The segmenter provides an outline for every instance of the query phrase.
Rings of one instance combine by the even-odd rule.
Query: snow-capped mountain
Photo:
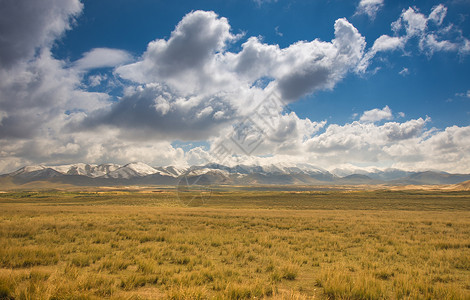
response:
[[[60,173],[70,175],[81,175],[94,178],[104,176],[118,169],[121,166],[114,164],[106,164],[96,165],[92,164],[76,163],[78,164],[64,165],[49,167]]]
[[[31,166],[26,166],[19,169],[18,170],[8,174],[9,175],[13,177],[14,176],[21,176],[21,175],[39,171],[46,169],[47,167],[40,165],[29,165]]]
[[[166,167],[157,167],[156,170],[160,171],[160,174],[174,177],[178,177],[185,173],[187,169],[183,168],[179,168],[172,166],[168,166]]]
[[[286,163],[263,165],[241,165],[227,166],[213,163],[200,166],[193,166],[186,168],[180,168],[172,166],[160,167],[153,167],[141,162],[134,162],[122,166],[114,164],[87,164],[81,163],[65,165],[51,166],[38,165],[26,166],[16,171],[4,175],[12,178],[14,182],[21,184],[33,181],[43,181],[58,182],[79,185],[98,185],[102,186],[111,185],[176,185],[184,178],[199,184],[229,184],[246,185],[267,184],[288,185],[292,184],[311,185],[326,185],[337,184],[346,185],[369,184],[456,184],[470,179],[470,174],[451,174],[440,172],[410,172],[394,169],[387,169],[383,170],[375,169],[370,170],[345,168],[341,169],[336,169],[331,172],[306,163],[296,164]]]
[[[135,177],[141,177],[157,173],[161,172],[160,171],[141,162],[133,162],[135,163],[130,163],[116,169],[104,175],[104,177],[111,178],[120,178],[129,179]]]
[[[332,173],[339,177],[344,177],[354,175],[364,175],[369,177],[373,179],[386,181],[399,179],[402,178],[407,177],[413,174],[414,172],[405,171],[393,168],[380,169],[376,168],[363,168],[351,167],[347,168],[346,167],[342,168],[337,168],[332,170],[331,173]]]

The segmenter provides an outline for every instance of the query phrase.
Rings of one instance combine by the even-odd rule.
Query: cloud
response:
[[[403,48],[406,41],[402,38],[398,37],[391,37],[387,35],[383,35],[378,38],[375,41],[372,48],[372,51],[376,53],[377,52],[391,51],[396,49]]]
[[[77,89],[81,79],[79,75],[73,70],[64,68],[65,63],[52,58],[49,50],[43,50],[35,60],[21,63],[6,70],[0,68],[0,101],[2,109],[6,116],[2,120],[0,127],[0,138],[28,138],[40,134],[44,131],[60,130],[66,117],[72,118],[73,114],[66,115],[65,112],[87,112],[107,105],[108,95],[97,93],[90,93]]]
[[[362,122],[372,122],[372,123],[384,120],[389,120],[393,118],[392,112],[390,108],[386,106],[382,109],[374,109],[367,111],[366,110],[360,118],[361,123]]]
[[[241,37],[231,33],[227,19],[218,17],[214,12],[195,11],[186,15],[172,33],[168,40],[157,40],[150,43],[141,61],[117,68],[117,72],[121,77],[141,83],[163,82],[183,94],[210,94],[238,89],[242,86],[249,88],[260,78],[267,77],[274,79],[273,84],[287,100],[293,101],[302,96],[320,89],[331,88],[359,61],[362,56],[365,45],[364,39],[346,19],[338,19],[335,23],[335,39],[331,42],[323,42],[316,40],[309,42],[299,42],[281,50],[278,45],[263,44],[257,37],[250,37],[242,46],[242,51],[236,53],[225,51],[229,43]]]
[[[83,4],[78,0],[46,0],[42,1],[28,0],[23,1],[0,1],[0,67],[11,67],[23,59],[28,59],[34,56],[36,50],[42,48],[49,48],[55,40],[63,34],[65,30],[70,29],[70,24],[73,19],[80,14]]]
[[[397,50],[405,51],[407,45],[409,45],[413,39],[417,41],[419,51],[430,57],[436,52],[455,52],[461,55],[467,55],[470,51],[470,41],[462,35],[462,31],[453,23],[446,25],[443,23],[447,13],[447,9],[444,5],[440,4],[433,7],[428,17],[422,13],[416,8],[410,7],[402,12],[398,20],[392,23],[391,26],[395,36],[383,35],[376,39],[372,47],[364,56],[357,69],[359,73],[365,72],[375,56],[379,53]]]
[[[335,21],[335,38],[331,43],[321,42],[317,40],[308,43],[300,42],[291,46],[284,51],[284,55],[279,55],[279,62],[273,72],[274,77],[277,78],[278,89],[285,100],[289,101],[293,101],[307,94],[323,89],[332,89],[337,82],[341,80],[348,71],[356,67],[362,57],[365,46],[365,40],[353,25],[349,23],[346,19],[342,18]]]
[[[85,53],[82,58],[76,61],[74,65],[77,69],[82,70],[88,70],[97,68],[112,67],[116,67],[125,63],[129,63],[132,59],[131,55],[125,51],[117,49],[103,48],[95,48],[90,51]]]
[[[242,46],[242,51],[235,53],[224,50],[229,42],[241,37],[231,34],[227,19],[218,17],[215,13],[197,11],[186,15],[173,32],[168,41],[158,40],[150,43],[141,61],[117,68],[117,72],[121,77],[140,83],[163,82],[183,94],[211,94],[223,91],[232,91],[242,87],[249,88],[258,80],[265,77],[274,79],[273,86],[290,102],[317,90],[332,88],[361,59],[365,45],[364,39],[354,27],[345,19],[338,19],[335,23],[335,39],[331,42],[323,42],[316,40],[309,42],[298,42],[284,49],[280,49],[278,45],[263,44],[257,37],[250,37]],[[193,31],[198,31],[195,37]]]
[[[398,143],[384,148],[385,152],[395,157],[397,162],[395,164],[396,168],[410,169],[427,170],[431,169],[444,170],[453,173],[467,173],[470,166],[470,159],[468,155],[470,148],[470,126],[465,127],[453,126],[441,131],[435,132],[429,136],[425,136],[414,143]]]
[[[258,128],[265,131],[257,136],[262,142],[251,155],[244,154],[236,144],[230,144],[231,139],[216,139],[211,141],[211,151],[199,148],[188,151],[186,159],[192,163],[218,162],[230,165],[236,164],[265,163],[306,162],[331,170],[344,164],[350,164],[356,166],[380,166],[386,168],[398,168],[411,171],[437,169],[452,172],[468,172],[470,161],[468,154],[470,150],[470,126],[464,127],[453,126],[441,131],[433,128],[429,129],[425,126],[431,122],[430,118],[421,118],[409,120],[402,122],[387,122],[380,125],[376,123],[356,121],[342,125],[311,122],[297,118],[294,113],[279,114],[279,128],[283,129],[278,135],[286,140],[275,141],[267,133],[270,129],[258,122]],[[274,129],[271,134],[278,131]]]
[[[230,165],[260,162],[280,163],[285,162],[309,162],[320,167],[331,169],[342,164],[366,165],[373,166],[379,164],[386,167],[402,167],[407,170],[420,170],[433,169],[434,165],[425,165],[425,161],[439,162],[440,169],[452,172],[456,170],[468,170],[469,162],[468,158],[463,166],[459,164],[459,159],[465,156],[465,152],[469,148],[468,144],[456,140],[451,143],[442,136],[449,138],[450,134],[442,134],[450,129],[442,131],[425,128],[431,121],[429,117],[409,120],[401,122],[387,122],[381,125],[371,122],[357,121],[343,125],[331,124],[327,126],[326,122],[313,122],[307,119],[299,119],[294,112],[277,114],[275,121],[268,126],[263,120],[257,119],[259,114],[255,113],[241,126],[235,126],[216,139],[211,139],[211,151],[200,148],[190,151],[187,158],[193,163],[217,162]],[[443,148],[447,149],[449,160],[440,163],[434,156],[442,154]],[[466,141],[464,133],[469,131],[470,127],[458,127],[454,130]],[[253,152],[243,151],[240,146],[249,147],[254,143],[258,143]],[[385,108],[377,111],[386,111],[391,110]],[[386,113],[385,117],[390,118],[391,114]],[[450,153],[459,153],[452,157]],[[364,115],[372,111],[365,111]],[[267,159],[260,159],[263,155]]]
[[[420,36],[424,34],[427,27],[427,23],[428,19],[425,15],[420,13],[415,9],[410,7],[402,12],[401,17],[396,22],[392,24],[392,27],[395,32],[400,31],[403,27],[405,28],[407,37]]]
[[[356,12],[356,14],[363,14],[367,15],[371,20],[375,19],[377,13],[383,6],[383,0],[361,0],[358,5]]]
[[[258,5],[256,6],[261,7],[263,4],[268,3],[274,3],[278,1],[279,0],[252,0]]]
[[[229,100],[223,95],[207,97],[201,96],[178,96],[166,85],[156,84],[148,84],[134,88],[128,88],[120,101],[105,109],[96,111],[89,115],[76,130],[104,126],[119,129],[121,137],[130,140],[172,140],[176,139],[183,140],[203,140],[218,133],[221,127],[228,124],[236,118],[236,109],[232,107]]]
[[[408,68],[404,67],[399,73],[399,75],[404,76],[406,76],[410,73]]]
[[[325,132],[314,136],[304,142],[304,148],[306,160],[314,162],[318,165],[326,167],[330,169],[344,163],[350,163],[356,165],[376,165],[380,162],[388,167],[400,167],[406,170],[418,170],[434,168],[431,164],[424,167],[424,162],[438,153],[437,148],[429,148],[429,140],[433,140],[443,133],[432,129],[427,131],[425,126],[431,119],[420,119],[409,120],[402,123],[394,122],[388,122],[381,125],[368,122],[354,122],[343,125],[332,124],[327,127]],[[468,169],[468,164],[464,167],[459,165],[459,161],[454,158],[445,162],[446,167],[440,169],[452,171],[451,168]],[[458,145],[452,145],[451,149],[462,156],[468,147],[460,148],[462,143]],[[468,131],[470,127],[463,127],[462,131]],[[435,163],[438,158],[432,158]]]
[[[141,87],[125,95],[119,103],[112,105],[108,111],[96,114],[83,122],[89,125],[98,126],[102,125],[116,126],[124,132],[129,131],[128,136],[139,136],[134,132],[138,127],[141,132],[151,131],[155,137],[177,138],[184,140],[213,138],[223,126],[227,126],[251,113],[250,109],[274,92],[280,95],[283,101],[289,102],[316,91],[333,88],[361,59],[365,48],[365,41],[356,28],[345,19],[339,19],[334,23],[335,37],[331,42],[318,41],[301,41],[282,49],[277,45],[264,44],[258,37],[249,37],[242,45],[240,52],[232,52],[228,50],[230,44],[243,36],[233,34],[227,19],[220,17],[213,12],[195,11],[183,17],[167,40],[158,39],[149,43],[146,51],[140,61],[118,67],[115,72],[125,79],[131,80]],[[268,83],[263,87],[256,83],[266,79]]]
[[[463,97],[470,98],[470,90],[466,91],[468,92],[458,93],[456,93],[455,96],[459,97]]]
[[[338,19],[335,23],[335,39],[331,42],[323,42],[316,40],[309,42],[301,41],[281,50],[278,45],[268,45],[263,43],[256,37],[250,37],[242,46],[242,51],[235,53],[226,50],[228,45],[242,36],[230,33],[230,26],[226,18],[218,17],[214,12],[196,11],[188,14],[178,24],[168,40],[159,39],[149,43],[141,61],[117,68],[116,72],[123,78],[139,83],[150,83],[163,82],[183,95],[198,94],[211,94],[237,90],[241,87],[250,88],[256,80],[266,77],[274,79],[273,86],[289,101],[293,101],[305,95],[321,89],[331,89],[351,69],[359,62],[363,54],[365,43],[364,39],[354,27],[345,19]]]
[[[428,18],[428,20],[432,21],[438,25],[442,25],[444,19],[447,13],[447,8],[441,4],[435,6],[431,12]]]
[[[217,63],[217,59],[230,42],[234,41],[239,37],[230,33],[230,26],[226,18],[220,18],[213,12],[195,11],[186,15],[178,24],[168,40],[158,39],[149,43],[141,61],[118,68],[117,72],[121,77],[141,83],[148,83],[164,81],[181,92],[190,93],[200,93],[206,90],[220,86],[227,85],[230,78],[224,78],[224,74],[212,73],[219,71],[211,66]]]

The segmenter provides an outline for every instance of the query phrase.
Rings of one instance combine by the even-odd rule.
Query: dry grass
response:
[[[431,192],[336,192],[218,191],[204,207],[181,207],[172,191],[146,194],[129,192],[83,193],[69,193],[53,192],[0,194],[0,299],[62,299],[67,298],[166,299],[257,299],[261,298],[304,299],[469,299],[470,293],[470,194]]]

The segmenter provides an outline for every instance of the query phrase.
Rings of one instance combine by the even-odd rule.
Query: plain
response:
[[[278,190],[235,188],[216,188],[198,202],[193,200],[194,207],[184,206],[184,200],[198,194],[181,194],[170,188],[155,188],[146,190],[70,191],[21,191],[0,193],[0,299],[86,299],[103,298],[126,299],[242,299],[251,298],[312,299],[470,299],[470,191],[416,191]]]

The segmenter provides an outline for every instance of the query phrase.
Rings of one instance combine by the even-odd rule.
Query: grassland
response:
[[[104,298],[127,299],[245,299],[249,298],[314,299],[470,299],[470,192],[408,191],[271,191],[239,189],[235,190],[216,189],[201,207],[187,207],[181,204],[174,189],[156,189],[147,191],[65,192],[53,191],[0,193],[0,299],[85,299]]]

